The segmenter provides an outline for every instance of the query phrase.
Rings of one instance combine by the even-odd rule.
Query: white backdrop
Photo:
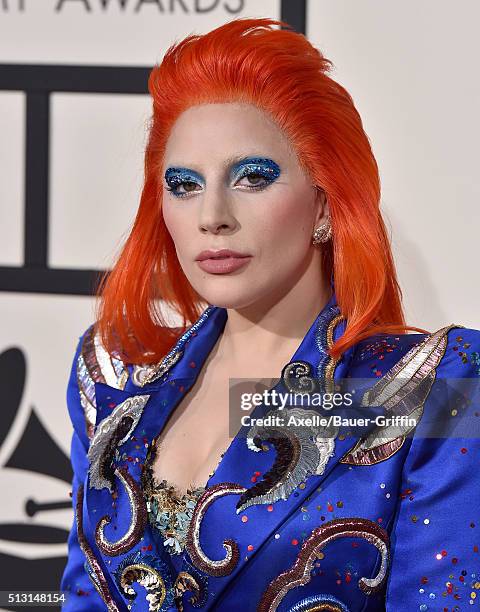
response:
[[[479,204],[480,186],[475,182],[478,162],[480,87],[477,62],[480,46],[477,30],[480,8],[477,1],[406,0],[394,3],[377,0],[311,0],[307,5],[306,35],[335,63],[334,77],[349,90],[361,115],[381,170],[383,208],[391,233],[409,323],[433,329],[452,323],[480,328],[477,250],[480,221]],[[52,268],[101,269],[109,266],[133,220],[141,188],[143,155],[150,104],[147,95],[56,93],[51,96],[48,263]],[[152,66],[172,42],[192,32],[202,33],[234,17],[261,16],[280,18],[280,0],[148,0],[0,0],[0,63]],[[32,406],[53,441],[68,455],[71,429],[65,403],[66,383],[77,338],[93,320],[93,301],[89,297],[0,292],[0,352],[16,346],[27,359],[27,377],[17,416],[0,450],[0,485],[2,492],[21,482],[0,509],[0,523],[29,522],[70,528],[72,516],[70,509],[51,510],[30,518],[22,514],[24,499],[32,496],[37,502],[68,499],[69,485],[53,477],[4,467],[20,441]],[[0,266],[23,265],[25,97],[22,92],[0,92]],[[66,544],[21,544],[0,539],[0,552],[26,558],[66,555]]]

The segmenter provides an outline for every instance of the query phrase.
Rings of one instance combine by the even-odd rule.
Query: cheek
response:
[[[181,249],[181,245],[187,244],[185,240],[188,229],[188,225],[185,216],[179,208],[167,203],[162,209],[163,218],[168,231],[175,244],[177,252]]]
[[[314,221],[313,213],[311,207],[307,199],[303,200],[297,193],[285,196],[272,203],[270,210],[266,211],[260,223],[257,224],[257,235],[261,236],[263,235],[266,242],[276,249],[288,251],[303,252],[302,245],[307,247],[312,225]]]

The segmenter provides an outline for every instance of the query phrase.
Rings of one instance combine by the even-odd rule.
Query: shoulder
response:
[[[357,376],[368,376],[381,377],[386,373],[394,369],[402,372],[402,376],[412,374],[421,366],[432,368],[436,370],[438,375],[444,377],[469,377],[480,376],[480,330],[452,323],[427,334],[416,333],[410,334],[375,334],[357,343],[351,363],[351,367]]]
[[[93,323],[85,330],[80,339],[74,365],[80,402],[84,413],[88,438],[92,438],[95,425],[96,416],[95,383],[104,383],[118,389],[123,389],[128,379],[129,373],[127,366],[122,360],[107,352],[101,341]]]
[[[480,330],[463,326],[456,326],[448,332],[448,336],[441,362],[442,371],[442,375],[446,377],[458,378],[471,377],[480,377]]]
[[[140,371],[149,371],[157,366],[157,364],[143,366],[139,365],[129,365],[116,354],[107,351],[103,344],[94,322],[81,334],[79,341],[72,368],[72,377],[75,377],[75,386],[82,409],[85,421],[85,426],[88,438],[92,439],[96,421],[96,412],[97,408],[95,394],[95,383],[102,383],[116,389],[124,390],[130,378],[137,377]],[[171,327],[170,331],[177,335],[183,328]]]

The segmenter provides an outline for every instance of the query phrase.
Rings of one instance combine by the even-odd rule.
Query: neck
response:
[[[265,364],[271,364],[273,375],[277,375],[278,364],[284,365],[288,363],[319,313],[331,297],[332,291],[329,280],[312,276],[307,274],[299,279],[292,287],[277,299],[270,295],[265,299],[239,309],[227,308],[228,318],[218,346],[218,355],[222,362],[237,370],[244,370],[246,362],[251,365],[252,369],[265,368]]]

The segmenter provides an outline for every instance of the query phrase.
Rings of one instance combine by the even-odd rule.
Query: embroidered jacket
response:
[[[431,334],[375,335],[355,345],[334,362],[325,351],[344,332],[345,324],[334,294],[310,327],[290,362],[283,368],[275,389],[286,392],[332,391],[351,380],[355,411],[340,411],[341,421],[291,427],[258,423],[240,428],[194,508],[183,553],[174,565],[161,538],[149,523],[141,484],[142,468],[151,443],[194,382],[225,326],[227,310],[210,305],[159,364],[144,367],[127,365],[105,351],[91,327],[81,336],[74,359],[67,393],[68,407],[74,429],[71,450],[73,471],[72,496],[75,517],[68,543],[69,556],[60,587],[70,593],[64,610],[255,611],[261,612],[358,611],[470,610],[480,603],[480,540],[479,431],[480,331],[451,324]],[[284,414],[304,418],[312,415],[312,407],[295,404],[285,408]],[[373,417],[363,427],[354,427],[348,416]],[[259,405],[252,416],[272,414],[272,406]],[[400,428],[384,417],[408,417]],[[313,414],[329,417],[337,410],[316,409]]]

